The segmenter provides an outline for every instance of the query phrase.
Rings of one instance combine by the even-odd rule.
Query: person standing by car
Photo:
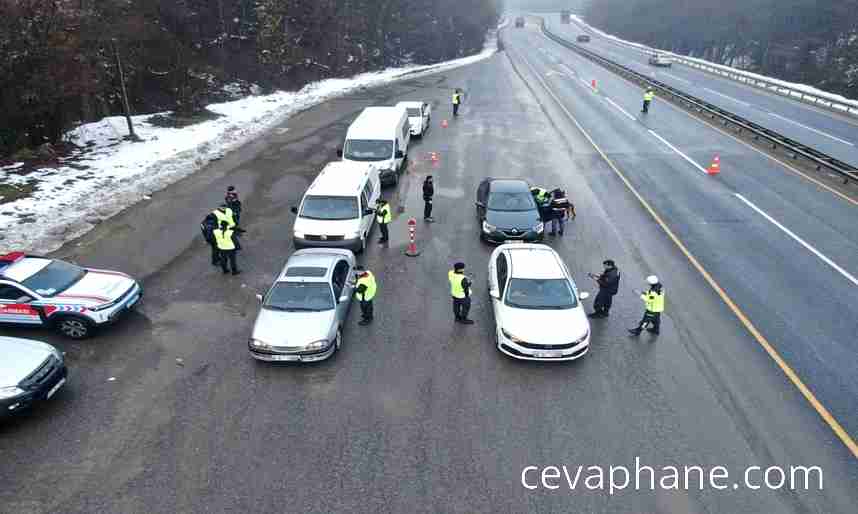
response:
[[[220,252],[218,248],[217,243],[214,237],[214,232],[218,227],[218,223],[217,219],[213,213],[209,213],[200,224],[201,231],[204,238],[211,248],[211,264],[217,267],[220,263]]]
[[[373,299],[377,290],[377,284],[373,274],[362,266],[358,265],[355,269],[358,277],[355,290],[355,297],[359,300],[362,318],[359,324],[364,326],[369,324],[373,321],[374,315]]]
[[[458,117],[458,112],[462,99],[462,95],[460,89],[456,88],[452,96],[453,115]]]
[[[381,232],[381,237],[378,242],[381,244],[386,243],[389,239],[389,233],[388,226],[392,219],[391,209],[387,201],[383,199],[378,199],[376,205],[375,213],[376,215],[376,221],[379,225]]]
[[[474,324],[473,320],[469,319],[468,316],[471,305],[471,280],[464,274],[465,264],[461,262],[457,262],[454,266],[453,270],[448,271],[448,278],[450,283],[453,306],[454,317],[455,321],[464,324]]]
[[[530,188],[530,190],[538,209],[541,222],[547,222],[551,219],[549,206],[551,199],[550,192],[544,188],[536,186]]]
[[[424,221],[429,222],[434,222],[434,218],[431,216],[433,207],[434,186],[433,181],[433,177],[430,175],[425,178],[422,188],[423,188],[424,210]]]
[[[574,206],[567,198],[565,192],[558,188],[553,190],[550,203],[551,227],[550,235],[554,236],[558,227],[560,236],[564,236],[564,224],[567,219],[575,219],[576,215]]]
[[[643,104],[642,113],[648,113],[649,107],[651,103],[654,98],[654,93],[652,89],[648,88],[644,94],[643,99]]]
[[[658,335],[660,331],[660,320],[661,314],[664,310],[665,298],[663,287],[656,275],[647,276],[647,281],[650,286],[650,290],[645,293],[639,294],[645,305],[645,314],[637,327],[628,331],[633,335],[638,337],[645,326],[651,325],[646,331]]]
[[[219,229],[214,230],[213,234],[220,254],[219,258],[223,273],[226,274],[230,272],[230,267],[233,275],[237,275],[242,272],[237,268],[237,251],[241,248],[235,230],[229,226],[228,221],[222,221]]]
[[[236,225],[240,225],[240,219],[242,208],[242,204],[239,198],[238,193],[235,186],[230,185],[227,189],[224,202],[227,207],[233,211],[234,220]]]
[[[594,312],[587,316],[591,318],[601,318],[608,317],[610,309],[612,305],[612,297],[618,293],[618,288],[621,275],[613,260],[609,259],[603,261],[604,270],[602,274],[598,275],[591,273],[587,274],[596,281],[599,287],[599,291],[594,301]]]

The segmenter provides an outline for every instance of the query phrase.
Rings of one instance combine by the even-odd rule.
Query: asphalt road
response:
[[[42,330],[4,329],[4,334],[48,340],[66,352],[72,380],[50,403],[0,426],[0,512],[53,513],[130,512],[448,512],[847,513],[858,501],[854,459],[578,131],[565,118],[520,56],[537,61],[536,32],[520,31],[509,38],[512,60],[503,52],[482,63],[333,100],[294,116],[269,134],[99,226],[96,230],[58,253],[88,265],[123,269],[144,279],[147,296],[139,311],[89,342],[68,342]],[[249,359],[245,345],[257,306],[253,294],[267,286],[291,251],[289,210],[340,143],[348,124],[364,106],[427,98],[434,103],[433,129],[411,149],[409,172],[396,189],[385,192],[396,211],[389,246],[373,246],[361,260],[376,273],[380,286],[374,325],[360,328],[353,309],[342,350],[331,361],[307,366],[261,364]],[[566,237],[552,240],[584,290],[605,257],[616,259],[625,276],[610,319],[594,322],[591,353],[575,363],[523,363],[506,358],[493,347],[493,321],[484,288],[489,247],[479,243],[472,200],[477,183],[484,176],[525,177],[543,185],[564,185],[580,213]],[[608,491],[526,490],[520,482],[524,466],[633,466],[636,455],[649,466],[725,466],[735,483],[747,466],[821,466],[825,489],[806,491],[733,489]],[[199,237],[197,223],[233,183],[244,196],[246,234],[240,277],[224,277],[208,264],[208,249]],[[632,291],[650,272],[664,276],[669,304],[660,338],[629,339],[625,331],[640,318],[641,304]],[[453,324],[445,271],[457,260],[466,262],[477,285],[472,327]],[[695,177],[676,159],[650,141],[643,146],[626,137],[622,153],[634,162],[678,175],[675,188],[688,188]],[[423,212],[419,183],[429,172],[436,177],[436,224],[418,226],[422,256],[405,258],[406,218]],[[442,129],[452,87],[462,87],[466,94],[461,116]],[[620,135],[625,127],[575,89],[575,105],[586,106]],[[655,197],[661,209],[675,209],[683,197]],[[425,157],[430,150],[441,155],[436,165]],[[747,215],[742,224],[753,227],[761,222]],[[796,251],[807,267],[819,266]],[[777,171],[777,183],[793,180]]]
[[[647,63],[647,55],[615,43],[593,32],[591,40],[586,47],[612,60],[734,113],[826,153],[854,166],[858,165],[858,120],[840,115],[793,100],[677,63],[670,68],[656,68]],[[551,30],[557,34],[574,41],[577,35],[588,32],[576,21],[566,25],[560,23],[558,14],[544,15]]]

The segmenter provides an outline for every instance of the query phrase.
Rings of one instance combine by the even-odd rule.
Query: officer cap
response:
[[[231,191],[230,192],[235,190],[235,186],[231,186],[233,185],[229,186],[228,185],[227,191]]]
[[[608,259],[604,261],[603,260],[603,265],[608,266],[614,267],[615,266],[615,262],[613,260],[609,259]]]
[[[462,262],[458,262],[454,264],[454,270],[458,271],[466,269],[465,268],[465,264]]]
[[[654,275],[651,275],[647,277],[647,283],[649,283],[651,285],[655,285],[659,283],[659,281],[658,277]]]

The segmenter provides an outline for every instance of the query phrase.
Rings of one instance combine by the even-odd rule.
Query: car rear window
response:
[[[326,275],[327,269],[322,267],[296,266],[288,268],[285,274],[288,277],[323,277]]]

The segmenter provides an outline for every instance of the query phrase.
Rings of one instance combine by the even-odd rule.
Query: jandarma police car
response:
[[[142,296],[142,288],[137,281],[125,274],[113,271],[83,268],[71,263],[42,257],[27,255],[22,252],[15,252],[0,256],[0,323],[28,325],[44,325],[53,327],[66,336],[75,339],[83,339],[90,335],[95,327],[116,321],[122,314],[137,304]]]

